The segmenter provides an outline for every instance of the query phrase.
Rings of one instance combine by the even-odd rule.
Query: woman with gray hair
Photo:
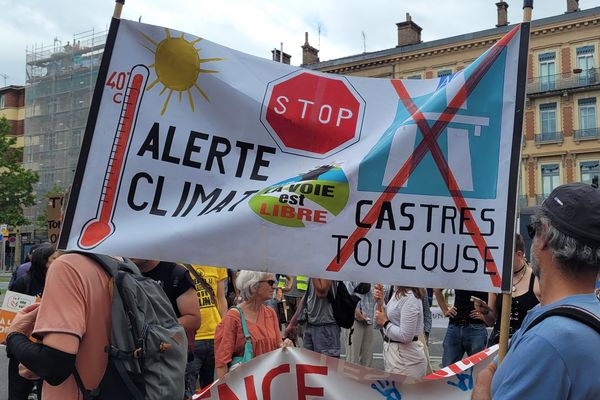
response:
[[[218,379],[228,372],[230,364],[234,357],[243,356],[245,349],[245,336],[243,330],[242,315],[246,321],[247,329],[251,337],[253,357],[281,348],[294,345],[289,339],[282,340],[278,319],[275,311],[263,303],[272,298],[277,281],[273,273],[250,271],[244,271],[238,273],[235,283],[243,302],[239,306],[230,308],[226,315],[216,329],[215,338],[215,365]]]

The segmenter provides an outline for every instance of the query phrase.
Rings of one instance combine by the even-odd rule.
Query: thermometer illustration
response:
[[[92,249],[114,233],[116,228],[112,220],[114,215],[126,157],[134,130],[138,112],[146,85],[149,71],[145,65],[136,65],[131,70],[123,98],[122,106],[102,186],[101,194],[96,215],[84,225],[80,236],[78,246],[83,249]]]

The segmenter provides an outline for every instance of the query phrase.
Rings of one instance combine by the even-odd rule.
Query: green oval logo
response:
[[[250,208],[260,217],[275,224],[290,227],[304,227],[308,224],[325,224],[340,213],[346,206],[349,195],[349,186],[348,181],[342,169],[336,164],[331,164],[318,167],[308,172],[270,186],[255,194],[249,201]]]

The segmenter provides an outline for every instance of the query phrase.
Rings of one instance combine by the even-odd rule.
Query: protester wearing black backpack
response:
[[[354,322],[351,328],[346,330],[344,336],[346,360],[350,362],[368,367],[372,367],[373,355],[373,342],[375,330],[374,321],[375,302],[371,285],[372,284],[363,282],[362,283],[347,281],[345,284],[349,291],[361,299],[355,308],[354,315]]]
[[[296,312],[290,321],[286,330],[286,338],[295,338],[297,324],[301,321],[307,323],[304,331],[302,347],[332,357],[340,357],[341,349],[341,343],[340,339],[341,327],[349,329],[354,321],[354,310],[359,299],[358,297],[349,293],[343,282],[315,278],[311,278],[305,295],[301,300]]]
[[[175,313],[164,292],[153,279],[142,277],[139,268],[129,260],[91,253],[74,253],[64,254],[54,261],[46,276],[43,300],[20,311],[14,318],[6,337],[7,348],[26,369],[18,371],[27,379],[43,379],[43,400],[155,400],[183,398],[187,340],[183,329],[176,319]],[[70,193],[66,190],[60,217],[64,215]],[[28,338],[33,335],[38,340],[34,343]]]
[[[86,400],[155,400],[183,398],[187,343],[184,330],[178,323],[173,310],[163,290],[151,279],[142,277],[138,269],[133,263],[95,254],[65,254],[54,261],[47,275],[42,303],[26,307],[14,319],[7,336],[7,347],[19,362],[29,369],[25,372],[30,379],[36,376],[44,379],[43,400],[81,399]],[[32,334],[42,342],[33,342],[28,339]]]
[[[600,380],[598,374],[600,358],[600,302],[594,292],[596,279],[600,269],[600,191],[581,183],[573,183],[557,187],[552,191],[532,218],[528,231],[533,240],[531,247],[531,267],[540,283],[540,305],[529,311],[520,329],[513,335],[508,352],[499,366],[494,363],[480,373],[475,386],[472,399],[478,400],[485,399],[600,399]]]
[[[103,350],[110,341],[111,314],[110,277],[89,258],[78,254],[66,254],[55,260],[46,277],[43,300],[38,309],[36,304],[25,308],[14,319],[7,338],[7,347],[21,364],[44,380],[43,394],[45,399],[73,399],[82,398],[73,374],[76,365],[86,386],[91,388],[98,387],[108,364],[108,354]],[[39,343],[31,342],[28,338],[33,333],[43,341]]]
[[[305,296],[306,304],[307,321],[303,337],[303,347],[322,354],[333,357],[340,357],[341,344],[340,339],[341,330],[334,316],[333,307],[328,297],[332,295],[330,293],[334,281],[315,278],[310,278],[309,287]]]

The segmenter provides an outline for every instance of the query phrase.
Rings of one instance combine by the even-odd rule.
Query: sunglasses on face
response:
[[[536,227],[534,224],[530,224],[528,225],[527,226],[527,231],[530,238],[532,239],[535,237],[536,233]]]
[[[264,282],[268,284],[269,286],[273,286],[275,284],[276,280],[272,279],[268,280],[261,280],[258,282]]]

